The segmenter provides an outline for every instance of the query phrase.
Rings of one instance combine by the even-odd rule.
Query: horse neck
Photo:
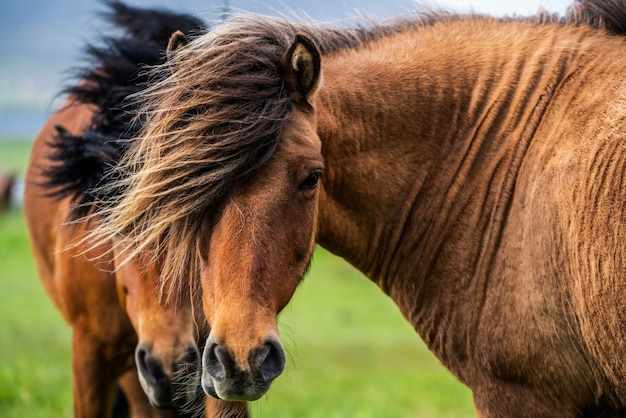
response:
[[[462,289],[478,276],[476,265],[488,264],[503,223],[519,166],[548,101],[575,58],[571,52],[581,36],[573,28],[567,40],[560,40],[556,26],[531,27],[527,24],[508,24],[492,21],[457,21],[419,28],[354,50],[323,57],[324,82],[319,101],[319,130],[326,166],[321,199],[318,243],[350,262],[392,296],[405,316],[417,327],[428,304],[438,304],[437,309],[446,309],[444,300],[433,298],[434,293],[451,286]],[[554,48],[560,42],[573,44]]]

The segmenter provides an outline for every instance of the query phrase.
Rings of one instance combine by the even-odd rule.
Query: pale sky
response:
[[[96,39],[98,19],[94,18],[94,12],[103,8],[99,0],[80,0],[80,7],[77,0],[0,0],[0,48],[2,55],[0,62],[0,112],[20,106],[24,108],[50,109],[51,98],[58,92],[67,70],[78,63],[81,49],[85,42]],[[324,21],[335,21],[345,19],[351,23],[356,11],[376,19],[382,19],[414,9],[416,3],[442,7],[463,13],[471,10],[496,16],[516,14],[526,16],[536,13],[540,7],[563,15],[567,7],[573,0],[312,0],[122,0],[132,5],[147,7],[165,7],[213,19],[220,18],[225,4],[229,4],[235,9],[242,9],[266,14],[274,12],[301,11],[315,20]]]
[[[473,9],[474,11],[499,16],[507,14],[529,15],[538,11],[540,7],[552,12],[557,12],[563,15],[567,7],[574,0],[435,0],[430,0],[423,3],[444,6],[460,12],[467,12]]]

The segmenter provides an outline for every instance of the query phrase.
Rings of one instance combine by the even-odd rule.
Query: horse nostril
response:
[[[224,350],[220,349],[218,345],[215,343],[205,348],[204,363],[206,369],[213,379],[220,381],[224,380],[226,376],[226,371],[229,365],[234,364],[228,353]]]
[[[161,363],[150,355],[147,349],[143,347],[138,347],[136,351],[136,361],[139,372],[152,384],[156,384],[169,381],[166,375]]]
[[[167,408],[174,406],[173,401],[174,389],[163,365],[163,361],[154,355],[150,346],[141,344],[137,348],[135,354],[135,359],[139,376],[140,383],[153,406],[160,408]]]
[[[264,379],[270,381],[279,376],[284,371],[286,360],[285,352],[281,344],[271,341],[270,341],[265,343],[265,348],[262,352],[261,357],[265,354],[265,358],[261,358],[261,372]]]
[[[136,350],[136,358],[137,368],[139,369],[140,373],[144,374],[147,370],[146,359],[147,354],[147,350],[145,348],[139,347]]]

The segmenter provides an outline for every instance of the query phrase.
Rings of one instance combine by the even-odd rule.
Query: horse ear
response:
[[[172,55],[175,51],[189,43],[189,41],[185,34],[182,31],[178,30],[170,36],[168,44],[166,50],[166,56],[169,62],[172,57]]]
[[[298,34],[292,44],[285,52],[281,58],[280,64],[283,77],[296,102],[310,102],[311,97],[316,93],[320,84],[321,76],[321,55],[317,47],[314,42],[305,36]]]

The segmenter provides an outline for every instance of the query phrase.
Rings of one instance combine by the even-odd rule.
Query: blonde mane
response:
[[[279,59],[298,34],[304,34],[315,41],[324,55],[343,49],[357,47],[373,40],[419,26],[431,25],[441,21],[471,18],[493,19],[487,16],[463,15],[430,10],[380,24],[366,23],[347,28],[318,27],[302,23],[289,23],[286,19],[246,14],[233,17],[215,29],[199,36],[173,55],[168,63],[155,69],[154,76],[158,81],[137,96],[144,108],[140,116],[146,125],[110,177],[118,179],[104,187],[118,191],[117,197],[106,203],[100,213],[105,220],[92,236],[98,239],[115,237],[129,257],[149,249],[162,263],[162,290],[170,291],[178,280],[196,275],[202,263],[203,242],[231,188],[251,176],[270,158],[278,143],[284,123],[292,114],[293,106],[279,71]],[[606,27],[605,21],[594,11],[576,4],[564,18],[543,12],[531,17],[511,19],[546,24],[589,24],[596,27]]]

